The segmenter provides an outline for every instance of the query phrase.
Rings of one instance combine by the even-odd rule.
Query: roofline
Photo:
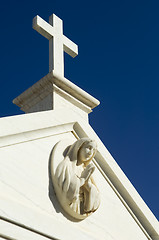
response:
[[[159,240],[159,222],[133,186],[119,166],[113,158],[102,142],[88,123],[87,123],[74,112],[70,110],[70,115],[69,113],[65,116],[63,121],[61,110],[57,109],[57,110],[46,111],[20,115],[16,116],[0,118],[0,124],[1,128],[0,137],[9,139],[11,135],[19,134],[19,133],[23,134],[26,132],[48,128],[55,126],[59,126],[65,124],[73,124],[76,132],[77,132],[79,137],[89,137],[97,141],[98,149],[97,157],[95,158],[105,175],[105,177],[109,179],[116,190],[121,197],[125,202],[128,207],[145,230],[153,240]],[[40,117],[41,121],[38,121]]]

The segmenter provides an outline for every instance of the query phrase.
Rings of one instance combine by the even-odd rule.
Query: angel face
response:
[[[79,151],[78,158],[78,159],[80,162],[81,163],[87,162],[93,160],[91,159],[95,156],[97,149],[97,147],[95,141],[86,141],[81,147]]]

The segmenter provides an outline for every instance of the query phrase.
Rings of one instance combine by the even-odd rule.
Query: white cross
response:
[[[63,21],[54,14],[52,14],[49,18],[49,23],[48,23],[42,19],[42,18],[37,15],[33,20],[33,28],[49,40],[49,72],[53,71],[57,73],[58,75],[63,76],[64,76],[64,51],[73,57],[77,56],[78,54],[78,46],[70,40],[65,36],[63,34]]]

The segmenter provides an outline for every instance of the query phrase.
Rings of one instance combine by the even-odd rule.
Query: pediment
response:
[[[132,232],[141,239],[149,239],[149,236],[157,236],[158,226],[158,222],[125,175],[89,124],[76,113],[67,110],[67,114],[63,115],[64,113],[59,110],[35,113],[0,119],[0,123],[2,127],[1,136],[1,157],[2,181],[1,186],[5,189],[1,193],[1,215],[6,219],[8,215],[14,222],[22,222],[31,229],[34,228],[43,233],[53,235],[53,230],[48,227],[47,231],[43,228],[42,219],[50,219],[49,222],[56,223],[58,218],[63,227],[67,223],[72,229],[84,228],[86,221],[88,225],[87,229],[88,239],[94,235],[94,239],[98,239],[97,232],[101,227],[101,238],[107,235],[108,231],[112,231],[112,237],[120,233],[121,228],[123,227],[121,236],[126,237]],[[101,204],[98,210],[86,219],[79,223],[78,228],[60,209],[57,201],[53,200],[55,197],[48,173],[48,167],[50,153],[54,145],[60,140],[69,138],[73,141],[86,137],[97,141],[98,150],[93,162],[96,167],[94,175],[98,187],[101,193]],[[19,212],[23,212],[33,221],[28,221],[27,218],[19,219]],[[30,213],[29,208],[38,216],[38,223],[31,224],[35,221],[34,216]],[[22,181],[24,189],[20,189],[18,181]],[[93,226],[92,223],[96,225],[92,234],[91,230]],[[129,232],[124,232],[125,227],[129,229]],[[58,231],[56,237],[62,237]],[[11,171],[10,178],[7,177],[10,170]],[[16,215],[14,209],[14,205],[17,210]],[[7,131],[3,132],[4,127]],[[82,236],[83,232],[78,235]]]

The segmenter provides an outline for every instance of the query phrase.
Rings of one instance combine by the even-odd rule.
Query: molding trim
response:
[[[47,137],[47,136],[55,134],[55,127],[57,135],[58,134],[70,131],[73,133],[76,138],[88,137],[95,140],[98,146],[98,151],[95,158],[97,164],[102,174],[104,174],[105,178],[111,185],[111,186],[135,220],[145,233],[145,235],[147,231],[149,238],[155,240],[159,238],[159,222],[137,192],[122,170],[120,168],[106,148],[89,124],[85,122],[82,118],[77,121],[76,122],[78,115],[70,112],[65,118],[62,118],[60,111],[49,111],[47,112],[35,113],[13,117],[0,119],[0,122],[2,129],[7,129],[7,133],[2,131],[1,138],[2,145],[10,139],[11,139],[12,143],[10,144],[16,144],[13,140],[15,135],[19,134],[20,137],[18,141],[20,142],[24,140],[24,137],[26,141],[30,141],[36,138]],[[14,124],[19,127],[14,129]],[[37,121],[40,117],[41,121]],[[21,123],[21,126],[18,125]]]

